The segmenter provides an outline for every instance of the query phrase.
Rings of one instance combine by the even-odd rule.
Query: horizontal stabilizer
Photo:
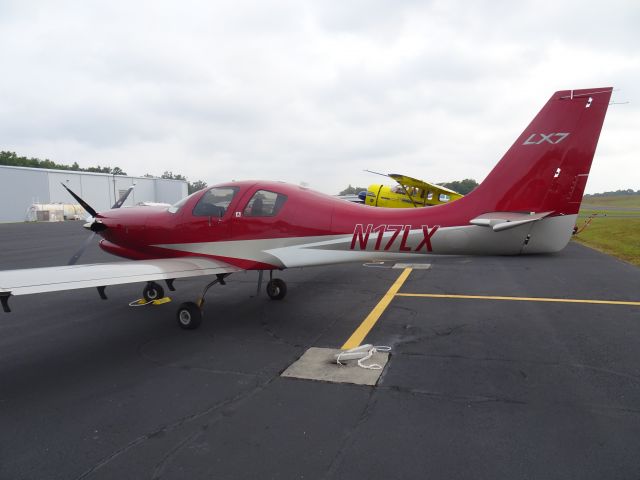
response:
[[[522,225],[540,220],[554,212],[551,211],[538,213],[532,212],[528,213],[510,212],[494,212],[483,214],[473,219],[468,222],[474,225],[490,227],[496,232],[502,231]]]

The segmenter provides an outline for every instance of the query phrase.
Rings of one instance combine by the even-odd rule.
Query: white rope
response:
[[[391,351],[391,346],[374,346],[370,344],[366,344],[342,352],[336,355],[336,363],[341,366],[346,365],[341,361],[356,360],[361,368],[373,370],[380,370],[383,368],[381,365],[374,363],[367,365],[363,363],[368,360],[377,352],[387,352]]]
[[[148,305],[154,302],[152,300],[145,302],[140,302],[144,299],[140,298],[142,299],[138,299],[131,302],[129,304],[130,307],[139,307]]]

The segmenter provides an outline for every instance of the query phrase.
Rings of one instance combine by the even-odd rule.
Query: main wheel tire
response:
[[[184,329],[194,329],[198,328],[202,321],[202,312],[200,308],[196,303],[192,302],[185,302],[180,305],[177,311],[177,320],[180,327]]]
[[[267,295],[273,300],[280,300],[284,298],[287,292],[287,288],[286,283],[282,280],[277,278],[269,281],[266,287]]]
[[[146,302],[150,302],[164,297],[164,290],[161,285],[154,282],[148,282],[146,286],[144,287],[143,292],[143,296]]]

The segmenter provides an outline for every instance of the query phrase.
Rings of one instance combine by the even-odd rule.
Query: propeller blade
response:
[[[77,195],[71,190],[63,183],[61,183],[61,184],[72,196],[91,216],[95,218],[98,214],[93,208]]]
[[[116,203],[112,206],[112,209],[117,209],[121,207],[124,203],[128,197],[131,192],[133,191],[134,187],[133,185],[129,187],[125,193],[123,193]]]
[[[92,234],[86,238],[79,250],[71,257],[67,265],[75,265],[76,263],[89,245],[94,238],[96,234],[97,233]]]

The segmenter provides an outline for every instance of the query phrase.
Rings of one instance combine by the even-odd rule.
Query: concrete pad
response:
[[[431,268],[431,264],[429,263],[395,263],[392,268],[395,269],[402,269],[409,268],[419,270],[417,269],[423,270],[427,270]]]
[[[361,368],[356,360],[340,361],[345,365],[337,365],[335,356],[343,351],[339,349],[335,349],[311,347],[295,362],[284,371],[280,376],[339,383],[346,383],[375,386],[389,358],[389,352],[375,352],[371,358],[363,362],[364,365],[379,364],[383,369],[376,370]]]

